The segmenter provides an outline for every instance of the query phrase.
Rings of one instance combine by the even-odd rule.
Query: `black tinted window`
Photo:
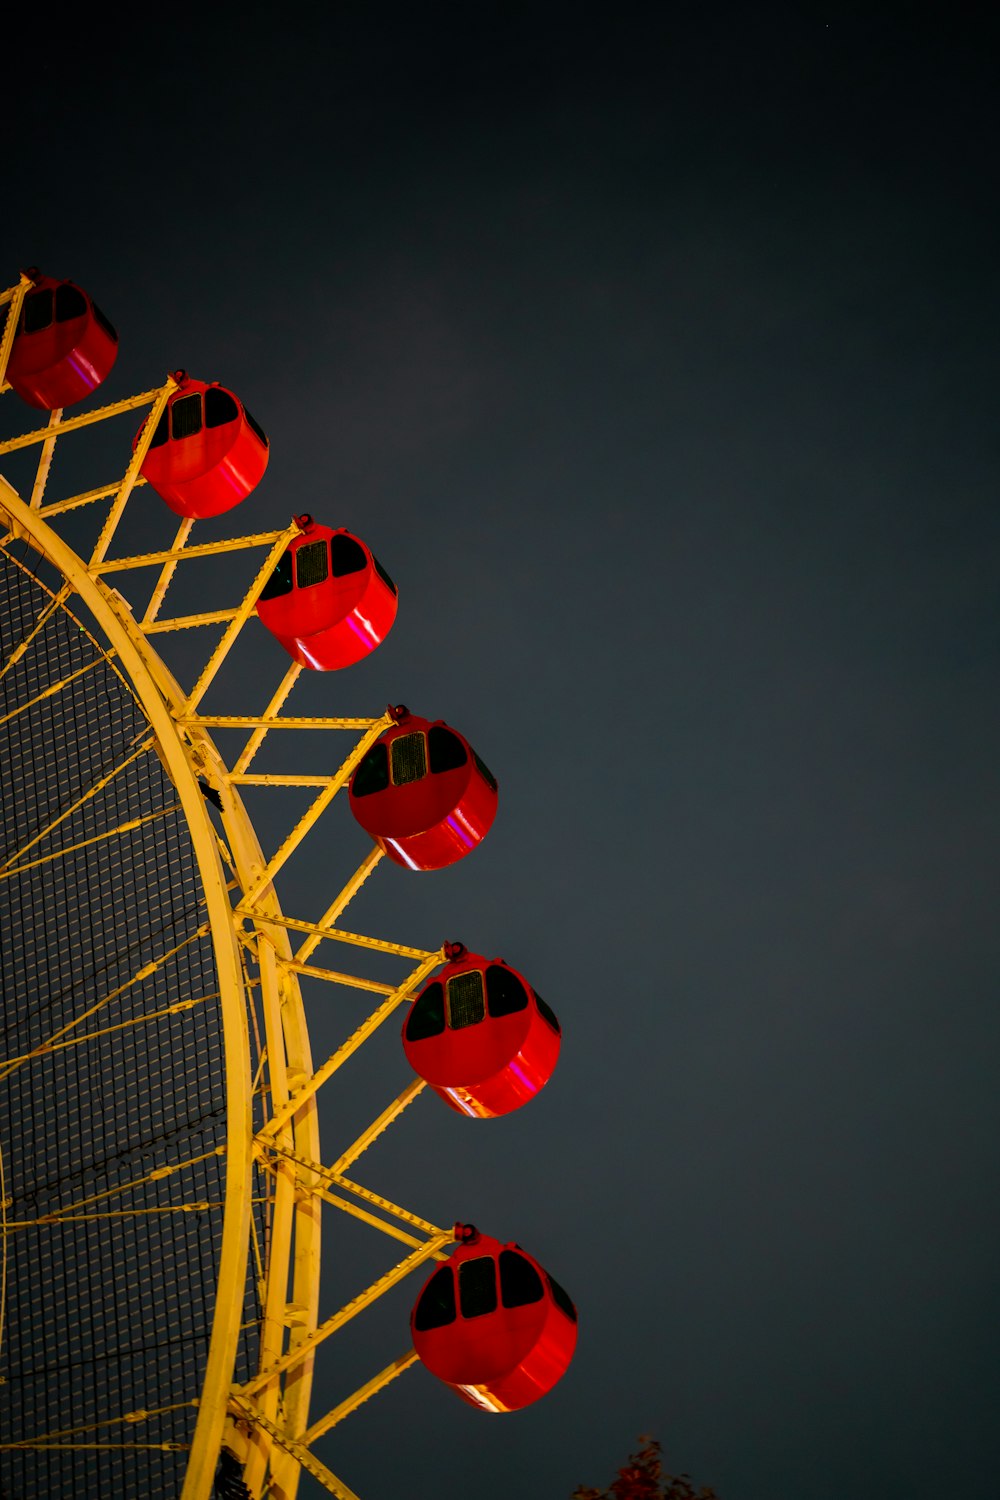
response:
[[[406,1036],[409,1041],[414,1042],[438,1035],[444,1031],[444,991],[441,982],[434,981],[426,987],[414,1003],[406,1024]]]
[[[171,409],[171,431],[173,439],[182,439],[201,431],[202,423],[202,398],[199,392],[173,401]]]
[[[433,726],[428,732],[430,768],[434,774],[462,767],[467,762],[467,752],[460,738],[450,730],[442,726]]]
[[[552,1029],[559,1035],[561,1035],[561,1028],[557,1018],[552,1010],[548,1005],[536,992],[532,991],[540,1014]]]
[[[453,1272],[449,1266],[442,1266],[431,1278],[422,1292],[415,1311],[414,1324],[417,1332],[445,1326],[455,1320],[456,1313]]]
[[[95,302],[91,302],[91,311],[96,321],[106,334],[114,343],[118,343],[118,335],[117,331],[110,321]]]
[[[247,422],[253,432],[266,449],[268,446],[268,440],[264,431],[246,407],[244,406],[243,411]]]
[[[379,561],[373,554],[372,559],[373,564],[378,575],[391,591],[394,595],[398,595],[398,590],[393,580]]]
[[[352,537],[342,534],[335,534],[330,540],[332,573],[334,577],[341,577],[364,569],[367,565],[367,556],[362,546]]]
[[[416,732],[394,739],[391,746],[392,768],[392,780],[394,785],[403,785],[419,779],[426,774],[426,741],[423,732]]]
[[[482,974],[477,970],[455,976],[448,981],[448,1024],[453,1029],[459,1029],[481,1022],[484,1018],[485,1013]]]
[[[499,1255],[501,1298],[503,1305],[510,1308],[529,1304],[542,1300],[544,1289],[540,1276],[525,1256],[513,1251],[503,1250]]]
[[[577,1323],[577,1310],[566,1292],[548,1273],[547,1278],[554,1301],[561,1311],[573,1322]]]
[[[487,1003],[490,1016],[497,1017],[511,1014],[527,1008],[527,992],[515,975],[505,968],[498,965],[490,965],[486,971]]]
[[[488,768],[479,756],[473,752],[473,757],[475,765],[480,774],[492,791],[496,792],[498,789],[498,783]]]
[[[28,293],[25,297],[23,307],[23,327],[25,333],[34,333],[48,327],[53,321],[53,298],[51,289],[44,289]]]
[[[70,284],[62,284],[55,291],[55,317],[57,322],[63,322],[86,315],[88,309],[86,298],[80,290]]]
[[[265,600],[279,597],[288,594],[292,588],[292,558],[291,549],[287,549],[279,560],[259,595],[260,599]]]
[[[354,774],[350,789],[357,798],[385,790],[389,785],[389,770],[386,746],[381,743],[375,743],[362,758]]]
[[[459,1268],[459,1284],[461,1315],[465,1318],[472,1318],[490,1313],[497,1308],[495,1264],[492,1257],[488,1256],[463,1262]]]
[[[299,588],[307,588],[323,582],[328,576],[327,544],[326,539],[302,545],[296,551],[296,581]]]
[[[205,428],[215,428],[236,420],[239,414],[239,408],[234,398],[226,391],[217,387],[208,387],[204,396]]]

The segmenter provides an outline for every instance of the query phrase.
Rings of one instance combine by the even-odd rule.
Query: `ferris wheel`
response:
[[[296,716],[287,703],[303,673],[343,670],[375,650],[396,620],[396,585],[362,538],[302,514],[275,531],[197,541],[194,525],[234,510],[266,472],[268,437],[235,392],[178,371],[154,390],[68,416],[108,376],[117,355],[118,333],[85,290],[31,270],[0,297],[0,386],[45,417],[1,444],[0,505],[0,770],[3,777],[0,906],[4,934],[0,1058],[0,1494],[7,1500],[54,1494],[293,1500],[303,1470],[341,1500],[355,1495],[314,1453],[314,1443],[418,1360],[465,1401],[492,1412],[517,1410],[547,1392],[567,1369],[576,1343],[576,1308],[532,1254],[465,1224],[441,1227],[357,1180],[354,1164],[425,1088],[466,1116],[497,1117],[530,1101],[554,1072],[561,1039],[555,1015],[518,969],[453,942],[434,952],[355,932],[343,922],[350,903],[384,858],[415,873],[440,869],[473,852],[494,822],[499,789],[486,764],[459,730],[396,705],[377,717]],[[311,1410],[315,1366],[337,1332],[417,1271],[407,1350],[319,1415]],[[400,1044],[416,1076],[358,1135],[321,1149],[316,1097],[388,1019],[405,1015]],[[275,883],[341,794],[373,845],[356,870],[343,870],[312,917],[286,915]],[[345,1213],[397,1244],[401,1258],[332,1311],[323,1306],[319,1272],[322,1211]],[[244,632],[264,628],[288,652],[288,670],[241,713],[208,713]],[[367,994],[372,1007],[318,1066],[312,1057],[301,978]],[[169,614],[167,596],[186,570],[214,557],[245,564],[245,587],[236,602],[203,594],[199,612]],[[247,787],[304,790],[310,805],[266,855],[243,802]],[[330,746],[328,775],[258,770],[269,749],[304,730]],[[188,683],[166,666],[156,636],[208,640]],[[164,546],[136,553],[122,546],[137,508],[164,524]],[[84,474],[88,455],[76,435],[99,428],[123,472]],[[70,475],[70,493],[52,500],[57,474]],[[222,754],[223,732],[240,747]]]

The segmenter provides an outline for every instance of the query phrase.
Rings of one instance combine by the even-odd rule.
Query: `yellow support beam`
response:
[[[30,278],[22,274],[19,283],[0,296],[0,305],[11,304],[7,315],[2,339],[0,339],[0,388],[5,385],[7,368],[25,294],[34,285]]]
[[[386,714],[366,732],[346,758],[327,786],[319,795],[295,826],[269,862],[257,883],[244,897],[242,907],[251,907],[258,894],[271,884],[275,876],[298,847],[340,790],[347,782],[362,757],[384,728],[392,722]]]
[[[319,1438],[370,1399],[388,1386],[391,1382],[417,1362],[420,1358],[412,1348],[395,1360],[310,1427],[300,1440],[304,1446],[309,1447]]]
[[[333,1174],[338,1175],[359,1158],[377,1138],[401,1115],[426,1087],[426,1081],[420,1077],[412,1081],[397,1097],[336,1160],[332,1167]],[[343,1185],[360,1193],[364,1191],[345,1181]]]
[[[294,523],[281,532],[275,533],[276,538],[222,639],[203,670],[197,682],[183,705],[182,715],[192,715],[213,681],[254,609],[259,594],[277,563],[289,544],[299,533],[299,527]]]
[[[287,670],[278,687],[265,709],[264,722],[256,727],[253,734],[249,738],[232,768],[233,774],[242,774],[246,772],[269,731],[270,721],[274,720],[297,682],[303,670],[302,664],[295,662]]]
[[[453,1241],[453,1234],[443,1232],[412,1253],[352,1299],[333,1315],[318,1326],[315,1331],[273,1365],[233,1392],[237,1398],[251,1396],[274,1380],[397,1284]]]
[[[99,574],[144,568],[162,564],[227,554],[234,551],[247,550],[260,546],[272,546],[277,540],[286,536],[288,531],[273,530],[265,533],[253,534],[186,547],[182,542],[179,547],[176,540],[171,548],[150,553],[107,559],[90,571]],[[179,528],[189,535],[192,522]]]
[[[278,1445],[290,1454],[307,1473],[339,1500],[359,1500],[358,1496],[339,1479],[299,1441],[286,1432],[253,1402],[249,1400],[241,1393],[234,1393],[231,1399],[240,1414],[253,1424],[261,1426]]]
[[[159,401],[165,390],[168,395],[177,386],[169,379],[166,385],[67,419],[60,424],[60,436]],[[52,434],[47,426],[0,443],[0,455],[19,450],[43,442]]]
[[[271,1141],[284,1123],[290,1119],[317,1093],[319,1089],[401,1004],[408,999],[421,982],[443,960],[440,954],[432,954],[377,1008],[327,1060],[275,1113],[259,1132],[258,1140]]]
[[[49,425],[52,435],[43,443],[29,504],[31,508],[37,510],[41,506],[47,483],[59,427],[62,417],[62,408],[54,408],[50,414]]]
[[[182,519],[176,533],[171,547],[165,555],[159,578],[156,583],[141,622],[141,628],[147,629],[158,616],[176,568],[176,558],[185,547],[194,524],[194,518],[187,517]]]
[[[318,930],[309,935],[296,954],[297,961],[304,963],[323,939],[319,931],[330,929],[341,915],[373,872],[384,856],[384,851],[375,845],[350,879],[334,899],[317,924]]]

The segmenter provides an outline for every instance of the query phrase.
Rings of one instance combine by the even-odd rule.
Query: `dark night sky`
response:
[[[8,284],[29,261],[88,286],[123,333],[108,398],[150,386],[178,364],[236,387],[269,431],[273,460],[238,529],[260,530],[304,509],[366,537],[401,585],[400,621],[381,652],[342,678],[309,681],[301,698],[331,712],[378,713],[389,699],[462,728],[501,779],[501,814],[485,847],[461,867],[423,878],[383,868],[350,912],[354,926],[428,947],[453,936],[523,968],[565,1023],[564,1055],[550,1088],[521,1115],[477,1126],[425,1098],[363,1160],[358,1176],[440,1223],[466,1218],[537,1253],[581,1305],[581,1341],[574,1367],[546,1402],[504,1422],[477,1415],[415,1370],[335,1433],[319,1452],[365,1500],[429,1500],[455,1485],[485,1500],[565,1500],[578,1482],[606,1483],[640,1431],[660,1436],[669,1462],[733,1500],[994,1500],[999,1491],[997,1401],[998,713],[995,144],[995,38],[953,10],[927,23],[853,7],[630,6],[402,6],[353,4],[89,14],[4,51],[14,73],[4,185]],[[412,1284],[394,1304],[354,1324],[317,1394],[328,1406],[405,1348]],[[326,1155],[407,1081],[393,1028],[325,1111]],[[315,916],[364,850],[347,825],[286,888],[286,910]],[[387,1264],[388,1251],[329,1219],[327,1310]],[[319,1057],[340,1039],[337,991],[306,995]],[[245,682],[277,679],[282,654],[262,633]]]

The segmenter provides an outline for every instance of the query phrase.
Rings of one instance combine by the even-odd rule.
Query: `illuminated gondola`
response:
[[[513,1243],[504,1244],[469,1225],[456,1225],[456,1237],[461,1241],[447,1263],[438,1267],[424,1285],[411,1314],[411,1330],[415,1350],[426,1367],[468,1403],[491,1412],[509,1412],[529,1405],[551,1390],[569,1367],[577,1341],[577,1312],[570,1298],[533,1257]]]
[[[440,869],[467,855],[480,844],[495,819],[498,797],[496,780],[462,735],[440,721],[427,721],[402,706],[389,710],[396,722],[371,746],[353,773],[348,791],[353,816],[393,861],[413,870]]]
[[[394,583],[364,542],[345,529],[331,530],[306,515],[296,518],[301,528],[274,569],[257,602],[257,613],[262,623],[298,664],[318,670],[334,670],[348,666],[367,656],[384,640],[395,620],[398,594]]]
[[[449,962],[419,993],[403,1025],[403,1047],[410,1065],[447,1104],[463,1114],[484,1118],[507,1114],[532,1099],[550,1079],[559,1056],[561,1033],[557,1017],[520,974],[498,958],[491,961],[459,944],[447,944],[444,949]]]

